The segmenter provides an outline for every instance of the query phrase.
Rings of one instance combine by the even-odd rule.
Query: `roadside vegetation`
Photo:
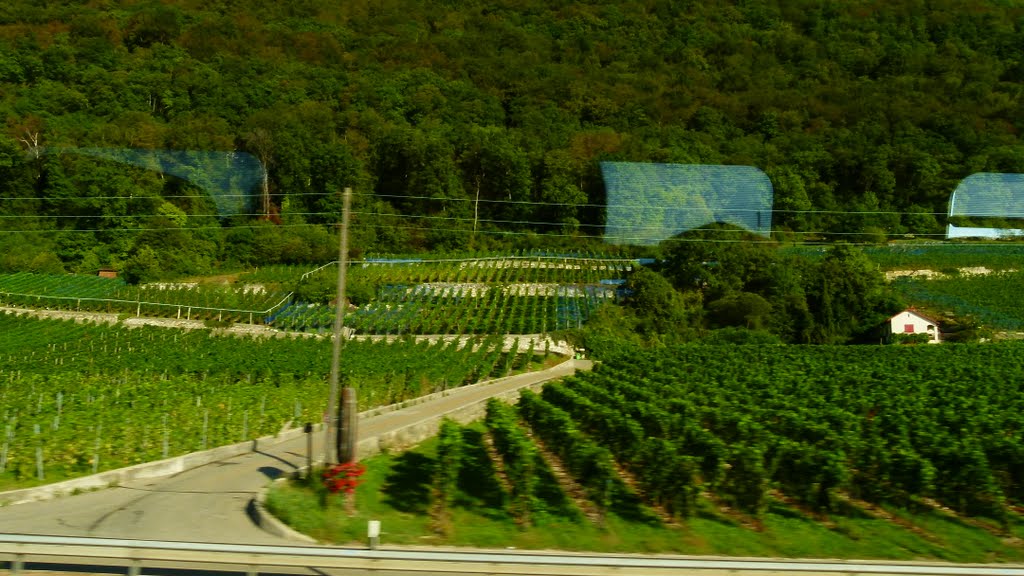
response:
[[[447,496],[448,505],[438,503],[439,484],[446,475],[436,439],[403,453],[377,455],[362,462],[367,469],[350,502],[341,494],[328,495],[317,482],[276,483],[269,492],[267,503],[270,511],[294,528],[325,543],[366,546],[366,521],[379,520],[382,526],[381,545],[422,545],[549,550],[553,549],[621,553],[661,553],[783,557],[917,560],[932,559],[961,562],[1019,562],[1024,560],[1024,550],[1016,543],[1024,532],[1024,523],[1016,513],[1010,515],[1010,538],[992,523],[982,523],[934,508],[904,508],[887,505],[825,517],[771,495],[767,497],[763,511],[757,519],[730,509],[717,499],[698,493],[691,516],[684,521],[668,519],[628,494],[614,495],[610,509],[603,515],[588,514],[594,504],[567,491],[565,481],[539,470],[533,486],[534,512],[525,524],[513,513],[512,496],[498,471],[502,461],[492,457],[487,428],[481,423],[465,427],[456,426],[462,446],[455,490]]]

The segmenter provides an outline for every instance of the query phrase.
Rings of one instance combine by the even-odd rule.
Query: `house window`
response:
[[[904,327],[904,333],[913,333],[915,332],[914,325],[912,324],[905,324]]]
[[[929,331],[934,331],[936,326],[928,324],[927,329]]]

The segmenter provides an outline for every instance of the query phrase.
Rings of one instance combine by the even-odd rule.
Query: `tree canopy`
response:
[[[552,2],[427,3],[404,0],[159,2],[51,3],[10,0],[0,11],[0,232],[21,249],[0,258],[0,267],[28,267],[39,254],[51,254],[69,270],[129,262],[171,272],[212,267],[226,261],[302,261],[319,255],[297,245],[322,237],[337,215],[339,186],[355,187],[356,237],[365,249],[387,251],[464,247],[546,233],[562,238],[598,237],[602,231],[604,194],[598,163],[605,160],[755,165],[775,183],[776,230],[854,240],[937,233],[949,194],[960,180],[978,171],[1022,171],[1020,85],[1024,77],[1024,9],[1012,3],[910,0],[703,2],[690,1]],[[250,209],[234,218],[215,217],[201,172],[190,180],[73,152],[84,147],[247,152],[259,159],[264,169]],[[171,227],[177,236],[161,247],[145,232]]]

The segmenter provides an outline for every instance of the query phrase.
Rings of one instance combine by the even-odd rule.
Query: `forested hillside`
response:
[[[959,180],[977,171],[1024,171],[1021,94],[1024,9],[1007,2],[962,0],[598,1],[411,2],[402,0],[184,1],[39,2],[7,0],[0,9],[0,268],[90,272],[109,264],[141,278],[208,271],[224,263],[300,262],[329,259],[334,244],[327,224],[338,220],[340,187],[355,188],[354,247],[376,251],[477,248],[520,242],[572,241],[602,233],[604,193],[597,162],[611,160],[755,165],[766,171],[776,187],[776,230],[861,235],[853,239],[938,232],[948,196]],[[201,175],[189,181],[80,149],[248,152],[265,166],[267,179],[253,187],[254,200],[238,215],[219,213]]]

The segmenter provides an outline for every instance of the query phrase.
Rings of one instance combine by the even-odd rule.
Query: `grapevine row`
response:
[[[3,314],[0,323],[0,487],[52,480],[128,465],[276,433],[283,427],[320,421],[325,404],[331,345],[328,339],[242,338],[215,336],[204,330],[185,332],[151,327],[135,328],[26,318]],[[504,352],[502,338],[492,337],[471,342],[349,341],[343,350],[343,378],[360,389],[360,410],[400,402],[429,393],[507,374],[511,368],[526,364],[517,360],[517,346]]]
[[[637,456],[621,448],[638,441],[636,454],[643,454],[645,439],[658,438],[673,445],[659,449],[662,459],[672,455],[699,464],[699,481],[752,514],[764,509],[769,491],[775,488],[815,508],[835,510],[837,496],[844,494],[875,502],[905,502],[911,499],[934,498],[963,513],[1004,519],[1007,504],[1019,504],[1024,493],[1024,450],[1021,443],[1024,397],[1015,381],[1024,373],[1020,343],[972,347],[896,349],[869,347],[739,347],[727,349],[691,346],[614,361],[559,385],[549,385],[543,397],[568,410],[576,424],[615,452],[619,462],[633,470],[639,479],[659,473],[649,469],[654,459],[637,466]],[[653,484],[648,489],[661,494]]]

